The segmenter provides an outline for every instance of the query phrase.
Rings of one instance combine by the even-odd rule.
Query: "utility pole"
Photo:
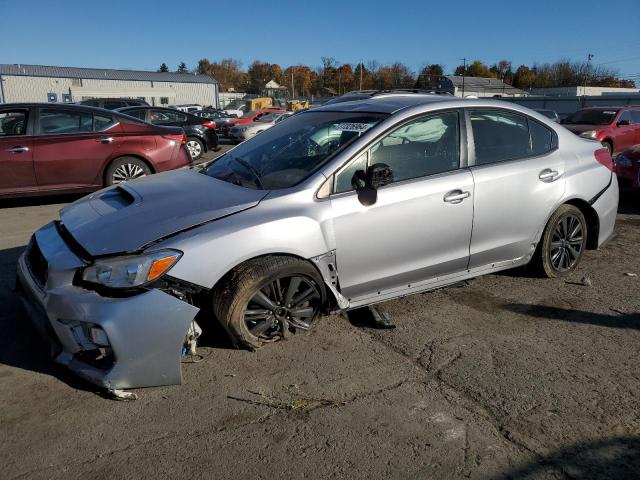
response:
[[[292,100],[295,96],[294,79],[294,68],[292,65],[291,70],[291,82],[292,96]]]
[[[360,85],[359,90],[362,91],[363,73],[363,64],[361,60],[360,67]]]
[[[462,98],[464,98],[465,90],[465,85],[466,67],[466,57],[462,59],[463,61],[463,69],[462,88]]]
[[[585,74],[584,79],[583,96],[585,96],[586,95],[587,81],[590,70],[591,60],[593,59],[594,55],[590,53],[589,53],[587,57],[587,65]]]

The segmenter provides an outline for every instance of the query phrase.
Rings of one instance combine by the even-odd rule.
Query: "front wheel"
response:
[[[213,292],[213,312],[216,317],[239,344],[252,350],[285,337],[291,332],[302,330],[309,330],[318,316],[325,298],[325,289],[321,276],[312,265],[300,259],[284,256],[268,256],[249,261],[233,270]]]
[[[551,217],[544,231],[533,261],[533,266],[544,276],[551,278],[562,276],[574,270],[578,265],[586,248],[587,232],[585,217],[579,209],[572,205],[564,204]]]

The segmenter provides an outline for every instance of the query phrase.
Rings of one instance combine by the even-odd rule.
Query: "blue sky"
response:
[[[341,62],[376,60],[382,63],[403,62],[415,70],[427,63],[443,63],[447,72],[453,71],[463,57],[492,63],[504,58],[512,61],[515,67],[523,63],[550,62],[563,58],[583,61],[589,52],[594,54],[593,63],[617,69],[624,75],[640,75],[640,1],[610,2],[616,13],[607,14],[602,0],[569,0],[503,1],[453,0],[436,2],[408,0],[398,1],[323,0],[318,2],[263,0],[226,1],[124,0],[97,1],[91,0],[0,0],[0,63],[17,63],[106,68],[155,69],[165,61],[173,71],[181,60],[192,68],[200,58],[218,59],[230,57],[241,60],[245,68],[255,59],[286,65],[301,63],[320,66],[322,56],[334,57]]]

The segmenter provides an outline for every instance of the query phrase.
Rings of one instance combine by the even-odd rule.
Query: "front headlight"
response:
[[[595,139],[597,135],[597,132],[594,130],[589,130],[591,131],[586,131],[581,133],[579,136],[583,138],[591,139]]]
[[[122,256],[99,259],[82,271],[82,279],[87,282],[117,289],[138,287],[153,281],[161,277],[183,256],[181,251],[167,249],[140,255]]]

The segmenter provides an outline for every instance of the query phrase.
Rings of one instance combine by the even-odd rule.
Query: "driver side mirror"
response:
[[[388,184],[393,183],[393,173],[389,165],[382,163],[378,163],[368,167],[367,171],[361,170],[357,170],[352,177],[352,185],[357,192],[359,201],[365,206],[369,206],[375,204],[377,200],[377,190],[383,186]]]

